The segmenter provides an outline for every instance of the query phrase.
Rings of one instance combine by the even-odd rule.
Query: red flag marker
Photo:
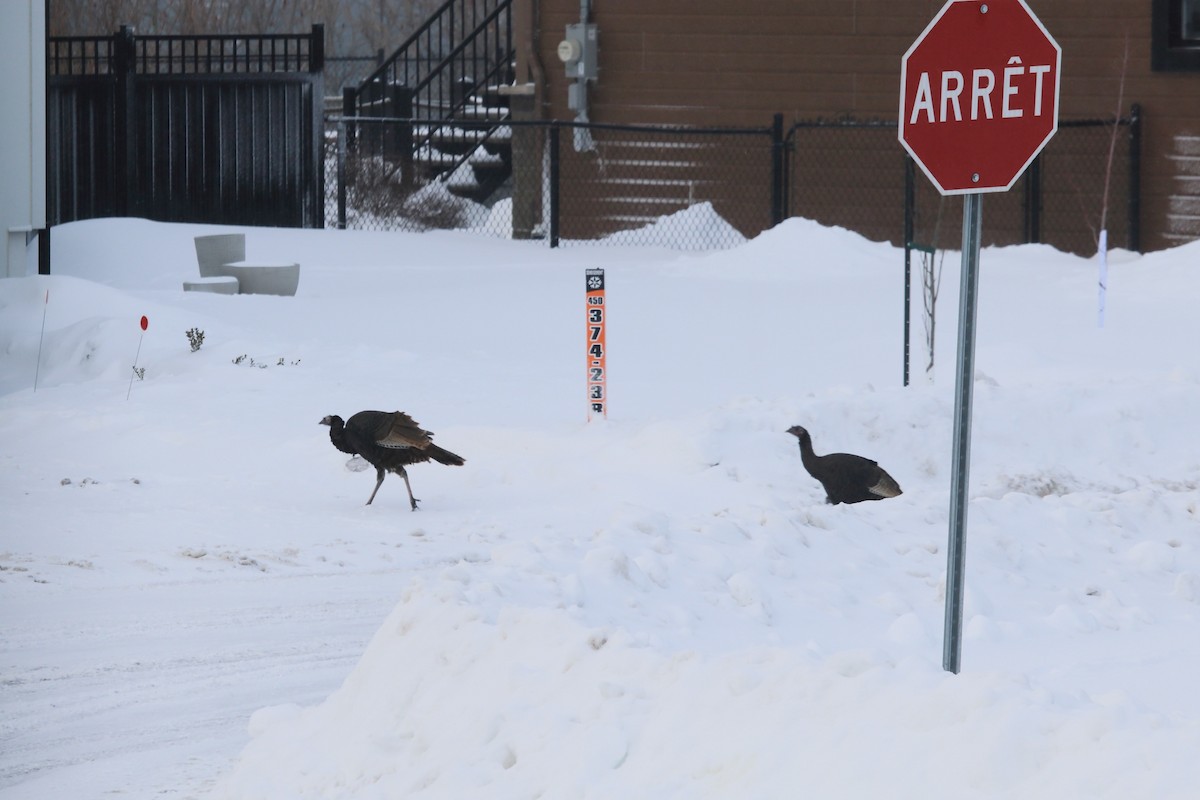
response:
[[[148,318],[144,314],[140,319],[140,326],[142,333],[139,337],[139,344],[136,352],[128,389],[127,390],[127,400],[129,399],[132,387],[133,380],[138,374],[137,362],[140,355],[140,350],[144,336],[144,332],[148,329]]]

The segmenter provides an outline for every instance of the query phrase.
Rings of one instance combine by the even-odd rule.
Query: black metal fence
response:
[[[462,227],[501,237],[546,239],[551,246],[581,241],[663,245],[683,249],[711,249],[734,246],[790,216],[805,216],[827,225],[846,227],[876,241],[955,248],[962,198],[940,196],[900,148],[895,122],[843,120],[798,122],[785,131],[780,117],[764,128],[714,129],[507,121],[499,126],[437,120],[331,117],[327,131],[327,226],[406,230]],[[1063,121],[1057,135],[1012,190],[988,197],[984,244],[1040,242],[1083,255],[1094,252],[1102,213],[1113,245],[1138,250],[1138,187],[1139,120],[1136,106],[1127,119]]]
[[[356,97],[360,85],[371,75],[384,65],[386,58],[384,50],[379,49],[374,55],[325,56],[324,82],[327,100],[335,100],[333,107],[328,109],[330,113],[336,114],[342,111],[346,89],[350,88]],[[473,62],[462,59],[453,62],[454,66],[459,67],[460,75],[472,76],[477,74],[484,75],[491,69],[492,61],[482,53]],[[444,57],[431,53],[420,56],[424,69],[430,70],[445,61]],[[461,76],[457,82],[461,90],[467,88]],[[456,94],[461,97],[463,93],[460,89]]]
[[[327,56],[325,60],[324,84],[327,96],[337,97],[337,109],[341,108],[342,87],[356,86],[383,63],[385,57],[383,49],[379,49],[374,55],[348,56]]]
[[[323,27],[315,24],[309,34],[277,35],[136,36],[128,27],[111,36],[56,37],[49,40],[48,155],[50,224],[104,216],[139,216],[157,220],[279,226],[317,227],[323,224],[322,109]]]
[[[1141,119],[1139,106],[1132,106],[1129,116],[1113,120],[1060,120],[1059,131],[1008,192],[987,194],[983,202],[983,246],[1023,243],[1044,243],[1066,252],[1089,256],[1096,252],[1100,227],[1107,228],[1109,246],[1140,251],[1140,175]],[[906,209],[904,238],[900,243],[955,250],[959,245],[963,196],[942,197],[910,160],[907,167],[903,204]]]
[[[468,228],[503,237],[544,239],[552,246],[595,240],[696,249],[731,247],[791,216],[802,216],[900,246],[953,247],[962,198],[940,196],[902,151],[893,121],[808,120],[785,127],[781,115],[762,128],[686,128],[509,120],[473,92],[493,83],[506,63],[509,0],[447,0],[445,21],[413,38],[412,53],[386,61],[374,74],[392,99],[402,95],[410,112],[402,117],[341,116],[322,121],[324,43],[321,25],[304,35],[136,36],[127,28],[112,36],[52,38],[49,47],[48,159],[50,224],[102,216],[140,216],[160,220],[286,226],[394,229]],[[986,199],[984,245],[1042,242],[1072,253],[1093,254],[1102,223],[1113,246],[1140,248],[1140,117],[1137,106],[1118,120],[1068,120],[1012,190]],[[424,99],[406,71],[436,69],[473,82]],[[478,34],[444,57],[435,46],[455,31]],[[455,117],[416,118],[415,105],[455,107]],[[352,89],[344,110],[354,112],[364,93]]]
[[[733,246],[771,226],[781,216],[771,202],[776,155],[782,152],[772,129],[691,129],[550,122],[506,121],[499,126],[417,119],[340,118],[329,121],[327,226],[418,231],[436,228],[470,229],[500,237],[546,239],[551,246],[598,240],[622,244],[652,243],[683,249],[714,249]]]
[[[872,239],[939,248],[957,248],[961,220],[962,196],[943,197],[899,148],[895,122],[842,120],[799,122],[789,130],[788,214],[809,217],[825,224],[846,227]],[[983,245],[1045,243],[1067,252],[1094,254],[1102,215],[1112,246],[1140,249],[1139,208],[1140,115],[1136,105],[1129,116],[1116,120],[1063,120],[1056,135],[1009,192],[988,194],[985,202]],[[904,214],[880,212],[891,209]]]

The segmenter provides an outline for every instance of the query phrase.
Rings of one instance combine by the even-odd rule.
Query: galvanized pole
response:
[[[551,124],[548,129],[549,135],[547,145],[548,149],[549,217],[548,226],[549,246],[556,249],[559,245],[559,233],[561,192],[560,181],[560,136],[561,126],[557,124]]]
[[[905,156],[905,200],[904,245],[905,249],[904,280],[903,348],[903,365],[902,370],[903,386],[908,387],[910,380],[910,340],[911,318],[911,253],[915,235],[915,173],[914,162],[911,156]]]
[[[962,248],[962,269],[960,295],[954,433],[952,461],[950,524],[946,589],[946,603],[943,665],[945,670],[957,674],[960,670],[964,583],[965,543],[969,465],[977,296],[982,213],[982,196],[976,192],[964,196]]]
[[[337,228],[344,230],[347,226],[347,188],[346,184],[347,176],[347,137],[349,133],[344,118],[337,121],[337,162],[336,166],[337,178]]]

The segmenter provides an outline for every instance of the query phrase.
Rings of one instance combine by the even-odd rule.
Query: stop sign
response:
[[[1007,191],[1057,130],[1061,49],[1023,0],[949,0],[903,56],[901,75],[899,140],[942,194]]]

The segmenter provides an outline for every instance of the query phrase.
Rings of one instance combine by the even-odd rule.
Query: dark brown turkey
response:
[[[432,443],[432,433],[421,429],[411,416],[403,412],[387,412],[368,410],[356,413],[346,421],[336,415],[325,416],[319,424],[329,425],[331,442],[339,451],[360,456],[377,469],[377,482],[366,505],[371,504],[388,471],[398,474],[405,480],[412,510],[416,511],[418,501],[413,495],[405,466],[433,460],[446,465],[462,466],[465,462],[463,458]]]
[[[807,471],[823,485],[829,504],[851,503],[895,497],[902,493],[899,485],[889,474],[874,461],[860,456],[846,453],[834,453],[822,456],[816,455],[813,449],[810,435],[803,426],[795,425],[786,432],[798,438],[803,463]]]

